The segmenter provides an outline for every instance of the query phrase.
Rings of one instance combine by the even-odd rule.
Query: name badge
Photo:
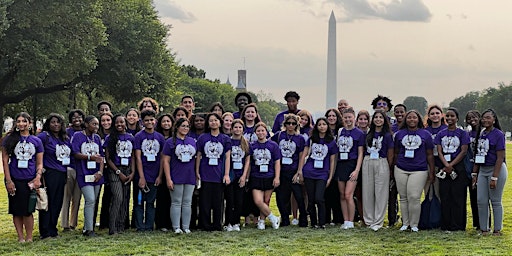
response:
[[[19,160],[18,163],[18,168],[28,168],[28,160]]]
[[[314,163],[314,168],[320,169],[323,168],[323,161],[319,160],[315,160]]]
[[[444,156],[445,160],[448,162],[452,161],[451,160],[451,154],[447,154],[445,155]]]
[[[156,161],[156,156],[151,154],[152,155],[147,155],[147,161],[153,162]]]
[[[485,163],[485,156],[479,155],[478,154],[475,158],[475,163],[479,163],[480,164]]]
[[[371,152],[370,155],[370,159],[378,159],[379,157],[379,156],[378,152]]]
[[[67,158],[63,158],[62,161],[62,165],[69,165],[70,163],[70,159],[68,156]]]
[[[340,159],[343,160],[347,160],[348,158],[348,153],[344,152],[345,153],[340,153]]]
[[[191,158],[192,157],[188,154],[182,154],[181,157],[182,162],[190,162]]]
[[[121,165],[124,166],[128,166],[129,164],[129,159],[127,158],[121,158]]]
[[[438,152],[436,147],[433,151],[433,156],[438,156]]]
[[[96,169],[96,162],[94,161],[87,161],[87,169]]]
[[[85,182],[94,182],[95,180],[95,176],[93,175],[85,175]]]
[[[210,158],[209,161],[209,165],[214,166],[218,165],[218,159],[216,158]]]
[[[242,162],[234,162],[233,165],[233,169],[239,170],[242,169],[243,165]]]
[[[283,157],[282,160],[282,164],[291,165],[293,163],[293,159],[288,157]]]
[[[259,166],[260,168],[260,172],[268,172],[268,165],[261,165]]]
[[[405,157],[408,158],[414,158],[414,150],[406,150],[405,153]]]

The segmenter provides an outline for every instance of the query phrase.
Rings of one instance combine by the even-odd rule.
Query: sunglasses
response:
[[[386,102],[379,102],[378,101],[377,106],[383,106],[384,107],[388,105]]]
[[[285,122],[285,125],[297,125],[297,123],[295,122]]]

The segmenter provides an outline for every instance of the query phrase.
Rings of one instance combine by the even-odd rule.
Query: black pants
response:
[[[125,228],[125,224],[126,216],[128,213],[128,204],[130,196],[130,184],[124,184],[120,179],[119,175],[111,172],[109,174],[110,181],[111,197],[111,202],[109,210],[110,211],[109,220],[110,220],[109,227],[109,234],[123,232]],[[129,175],[130,171],[129,167],[120,166],[118,167],[125,175]]]
[[[303,227],[307,226],[307,213],[305,208],[305,204],[302,192],[302,188],[300,184],[296,183],[292,183],[292,179],[296,172],[297,171],[282,171],[280,177],[280,185],[275,189],[276,193],[276,200],[277,206],[281,215],[281,226],[286,226],[290,225],[289,217],[291,213],[291,194],[293,194],[297,203],[299,211],[299,226]]]
[[[313,179],[305,178],[304,181],[308,197],[308,210],[310,217],[311,222],[311,226],[319,225],[321,226],[325,225],[326,221],[326,216],[325,199],[324,195],[326,190],[326,181],[319,179]],[[316,213],[318,209],[318,214]]]
[[[396,185],[396,181],[392,177],[390,180],[389,196],[388,201],[388,220],[389,226],[393,226],[398,220],[398,209],[399,211],[398,204],[398,193]]]
[[[448,174],[444,179],[439,179],[439,188],[441,204],[441,230],[457,231],[459,230],[464,231],[466,228],[466,211],[467,195],[466,188],[469,181],[466,174],[464,163],[461,162],[454,166],[454,170],[458,176],[454,181]]]
[[[208,231],[222,231],[222,208],[224,196],[223,197],[224,184],[220,183],[206,182],[202,180],[199,200],[199,204],[201,224],[203,225],[203,230]],[[213,213],[213,223],[212,220],[212,211]]]
[[[63,204],[64,190],[67,179],[67,174],[65,171],[63,172],[46,167],[46,171],[43,175],[47,191],[48,201],[48,211],[39,211],[39,224],[40,236],[41,238],[54,237],[58,236],[58,232],[57,228],[58,220],[61,210]]]
[[[242,214],[244,199],[245,195],[244,194],[245,188],[239,186],[239,181],[240,177],[236,177],[229,185],[225,187],[225,199],[226,203],[225,212],[225,224],[232,224],[230,225],[240,224],[240,218]]]
[[[173,229],[170,217],[171,198],[170,195],[169,190],[165,181],[157,187],[157,191],[156,202],[156,206],[155,221],[156,229],[160,229],[165,228],[169,230]]]
[[[329,186],[325,188],[325,218],[326,222],[331,222],[339,224],[343,223],[343,218],[340,201],[340,194],[337,183],[334,178]]]
[[[102,206],[101,209],[100,215],[100,219],[99,223],[100,223],[99,229],[104,229],[109,227],[109,220],[110,212],[109,212],[112,195],[112,194],[109,181],[109,174],[107,174],[111,171],[109,168],[105,168],[103,172],[104,173],[103,177],[105,182],[101,187],[100,185],[100,191],[98,194],[98,198],[96,199],[93,222],[93,225],[95,225],[97,218],[99,206],[99,198],[101,194],[101,190],[103,189],[103,193],[101,201]]]
[[[191,214],[190,229],[200,229],[202,228],[202,224],[200,223],[199,216],[199,198],[200,190],[196,189],[195,189],[192,197]]]

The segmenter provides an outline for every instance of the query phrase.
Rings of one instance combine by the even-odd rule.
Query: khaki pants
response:
[[[406,171],[399,168],[395,166],[394,174],[397,186],[397,189],[400,196],[400,206],[402,215],[403,225],[413,227],[418,227],[419,220],[421,212],[421,204],[420,200],[423,189],[426,182],[428,178],[428,170]]]
[[[63,203],[61,214],[61,226],[64,228],[73,228],[77,227],[78,213],[80,205],[81,195],[81,191],[78,185],[76,178],[76,170],[69,167],[67,169],[67,181],[65,187]],[[70,211],[70,205],[71,207],[71,214]]]
[[[363,215],[366,225],[373,227],[373,226],[382,227],[387,207],[389,192],[389,182],[390,172],[388,162],[386,158],[370,159],[370,156],[365,156],[362,165],[362,184],[363,208]]]

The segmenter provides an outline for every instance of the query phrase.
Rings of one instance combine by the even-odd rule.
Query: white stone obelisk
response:
[[[327,64],[327,70],[326,103],[326,109],[333,108],[337,107],[337,78],[336,43],[336,21],[333,10],[329,18],[328,35],[328,41]]]

